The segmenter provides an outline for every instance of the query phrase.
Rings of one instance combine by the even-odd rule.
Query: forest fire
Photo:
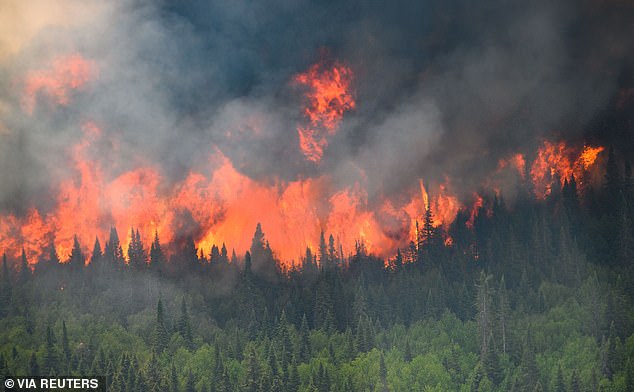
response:
[[[328,144],[328,136],[335,134],[345,112],[353,110],[356,104],[350,89],[353,76],[351,69],[336,62],[330,68],[324,63],[317,63],[308,70],[295,76],[294,82],[306,90],[306,98],[307,102],[303,112],[307,123],[299,125],[297,129],[300,143],[300,147],[307,160],[319,163]]]
[[[545,140],[539,149],[536,157],[530,169],[530,176],[534,187],[535,197],[543,199],[551,193],[552,188],[558,182],[561,186],[566,179],[570,179],[572,175],[578,180],[582,180],[586,171],[594,164],[600,152],[604,151],[603,147],[584,146],[581,150],[569,147],[564,142],[554,143]]]
[[[94,146],[104,141],[118,145],[99,125],[89,121],[82,125],[83,137],[67,151],[72,166],[71,175],[52,188],[54,204],[52,208],[31,207],[25,215],[5,214],[0,218],[0,249],[17,258],[24,249],[31,263],[36,263],[53,243],[62,261],[70,254],[76,235],[83,249],[88,250],[96,238],[104,244],[112,227],[129,236],[121,241],[124,255],[133,234],[138,229],[143,243],[149,244],[157,232],[162,242],[176,247],[190,239],[202,254],[208,254],[212,246],[225,244],[240,254],[249,249],[251,231],[261,222],[275,256],[286,265],[298,260],[307,246],[315,251],[321,232],[334,237],[337,251],[349,255],[358,241],[362,241],[366,250],[382,257],[389,257],[415,239],[428,208],[432,226],[442,234],[446,247],[454,243],[447,231],[461,209],[469,210],[466,226],[472,230],[476,216],[484,203],[483,197],[476,194],[472,207],[466,207],[452,189],[450,179],[430,187],[421,180],[409,190],[409,195],[400,201],[368,195],[364,174],[351,185],[336,184],[330,174],[291,180],[274,179],[265,183],[243,174],[217,146],[212,146],[207,166],[191,171],[171,186],[159,166],[146,162],[133,169],[112,173],[94,156]],[[307,160],[320,163],[329,138],[336,133],[345,113],[355,108],[356,104],[351,91],[352,70],[338,61],[329,66],[320,61],[292,80],[306,91],[306,104],[303,111],[305,123],[298,125],[300,148]],[[562,182],[573,175],[580,179],[595,163],[603,147],[572,148],[561,142],[544,141],[532,163],[528,165],[525,154],[514,154],[510,159],[500,161],[499,168],[512,167],[523,181],[528,166],[536,198],[546,198],[557,180]],[[71,90],[80,88],[96,75],[96,65],[76,54],[56,60],[48,70],[27,73],[22,103],[25,113],[32,114],[38,94],[43,94],[56,105],[69,105]]]
[[[0,247],[17,258],[23,248],[34,263],[53,242],[62,260],[70,254],[75,235],[87,251],[96,237],[105,242],[111,227],[116,227],[120,233],[128,233],[131,226],[141,233],[143,242],[149,244],[157,231],[164,243],[179,243],[190,237],[205,254],[215,245],[226,244],[243,253],[250,245],[249,233],[261,222],[276,256],[285,263],[296,260],[307,246],[314,249],[321,230],[337,238],[337,248],[350,253],[356,240],[363,240],[369,252],[387,256],[414,235],[410,223],[422,216],[429,195],[420,182],[421,196],[413,199],[401,212],[405,214],[404,226],[395,231],[405,233],[405,238],[392,238],[379,223],[380,214],[389,215],[396,212],[372,211],[365,192],[359,184],[346,189],[333,189],[329,177],[282,182],[269,186],[257,182],[238,172],[227,157],[217,149],[210,158],[210,164],[214,169],[209,173],[191,172],[170,194],[161,191],[164,180],[156,168],[148,167],[138,168],[109,179],[98,163],[89,159],[91,143],[103,136],[94,123],[84,125],[84,138],[71,149],[77,177],[60,183],[53,211],[41,212],[33,207],[24,219],[13,215],[3,216],[0,228]],[[438,195],[430,203],[435,211],[434,226],[448,224],[458,210],[458,201],[441,186]],[[128,237],[122,244],[123,252],[127,253]]]

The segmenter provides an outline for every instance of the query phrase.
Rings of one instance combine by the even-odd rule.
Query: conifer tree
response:
[[[384,392],[389,392],[389,390],[387,382],[387,369],[384,358],[383,353],[382,351],[380,354],[379,374],[381,385],[381,391]]]
[[[69,260],[68,265],[71,269],[76,270],[80,270],[84,267],[85,261],[85,257],[82,250],[78,239],[75,234],[73,242],[73,246]]]
[[[151,245],[150,250],[150,267],[160,270],[164,268],[164,265],[166,260],[159,240],[158,231],[155,231],[154,239]]]
[[[153,337],[152,348],[156,353],[160,353],[167,347],[169,338],[165,324],[165,319],[163,306],[162,301],[160,297],[157,306],[156,320],[153,333]]]
[[[119,267],[123,267],[125,264],[125,260],[123,252],[116,228],[115,227],[111,227],[109,238],[104,248],[104,256],[105,260],[115,266]]]
[[[24,248],[22,249],[20,267],[19,282],[22,284],[28,281],[31,275],[31,272]]]
[[[188,348],[193,348],[193,339],[191,325],[186,302],[184,297],[181,304],[181,312],[178,327],[179,332],[184,339],[187,344]]]
[[[64,357],[66,361],[70,361],[71,354],[70,347],[67,330],[66,326],[65,321],[62,321],[62,350]]]
[[[47,325],[46,334],[46,345],[44,357],[44,375],[53,376],[58,374],[59,368],[59,359],[55,345],[55,339],[51,328]]]
[[[100,242],[99,241],[98,237],[96,237],[91,256],[90,261],[90,265],[92,266],[96,266],[100,265],[101,261],[102,261],[103,255]]]
[[[328,250],[323,230],[321,230],[320,235],[319,241],[318,258],[320,268],[324,269],[329,268],[330,259],[329,258],[328,254]]]
[[[220,253],[220,263],[225,264],[227,264],[229,261],[227,249],[224,242],[223,242]]]
[[[488,351],[488,346],[491,342],[493,321],[492,290],[489,282],[492,277],[491,275],[486,275],[484,271],[481,271],[477,285],[476,283],[477,293],[476,306],[478,311],[477,316],[477,322],[479,334],[480,348],[480,357],[482,362]]]
[[[331,262],[335,264],[338,262],[338,257],[336,248],[335,244],[335,240],[332,234],[330,234],[328,242],[328,257]]]
[[[506,354],[507,350],[507,346],[508,326],[510,314],[510,306],[504,276],[502,276],[499,287],[497,295],[498,299],[497,304],[497,321],[498,327],[501,343],[502,353]]]
[[[12,287],[10,274],[7,261],[6,252],[2,257],[2,276],[0,282],[0,318],[5,317],[9,314],[11,304],[12,292]]]
[[[311,356],[311,349],[309,335],[309,330],[306,316],[304,313],[301,323],[299,331],[299,358],[301,362],[308,362]]]

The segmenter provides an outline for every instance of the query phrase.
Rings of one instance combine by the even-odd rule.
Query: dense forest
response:
[[[0,373],[7,375],[106,375],[111,391],[634,391],[634,183],[630,166],[618,162],[611,150],[601,185],[590,186],[573,177],[556,181],[546,200],[535,200],[528,184],[508,204],[501,195],[489,195],[476,212],[462,211],[447,231],[433,226],[433,210],[420,217],[418,239],[387,261],[368,253],[362,239],[357,242],[354,252],[345,256],[330,233],[322,233],[317,250],[306,249],[306,255],[294,267],[282,268],[266,240],[265,229],[257,225],[250,250],[239,256],[226,244],[198,250],[190,237],[176,244],[162,244],[157,232],[153,244],[144,244],[133,228],[125,255],[116,228],[102,247],[98,239],[88,254],[77,240],[68,260],[60,260],[52,244],[32,269],[26,256],[3,258],[0,289]]]

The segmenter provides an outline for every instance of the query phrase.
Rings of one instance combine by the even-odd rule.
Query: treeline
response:
[[[501,197],[489,196],[471,221],[470,213],[461,212],[446,234],[433,226],[431,209],[420,219],[418,239],[387,261],[368,254],[361,240],[352,255],[344,255],[332,237],[322,233],[317,250],[308,250],[298,266],[281,270],[259,224],[248,252],[240,258],[223,244],[207,253],[197,249],[188,237],[166,252],[157,235],[148,250],[135,229],[125,256],[115,228],[103,248],[97,239],[90,255],[85,255],[77,241],[67,263],[60,263],[54,248],[30,270],[24,254],[13,270],[4,256],[0,286],[0,367],[5,375],[106,375],[111,391],[428,391],[634,391],[634,240],[634,189],[631,170],[618,164],[610,151],[602,187],[596,189],[573,177],[564,179],[562,188],[554,186],[546,200],[535,200],[527,186],[509,207]]]

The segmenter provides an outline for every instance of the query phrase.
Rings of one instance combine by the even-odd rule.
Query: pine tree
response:
[[[11,279],[8,266],[6,254],[3,254],[2,261],[2,277],[0,281],[0,318],[5,317],[9,314],[11,304],[12,292],[12,288]]]
[[[379,374],[381,385],[381,391],[384,392],[389,392],[389,390],[387,380],[387,369],[384,358],[383,353],[382,351],[380,354]]]
[[[66,361],[70,361],[71,354],[68,336],[67,330],[66,326],[65,321],[62,321],[62,350],[64,357]]]
[[[538,371],[535,356],[533,340],[532,339],[531,328],[529,325],[524,344],[520,366],[522,380],[521,380],[525,388],[532,389],[538,379]]]
[[[478,311],[477,316],[477,321],[480,339],[480,355],[481,361],[483,361],[488,351],[488,346],[491,342],[493,321],[492,292],[489,282],[492,277],[491,275],[486,275],[484,271],[481,271],[477,285],[476,283],[477,293],[476,306]]]
[[[123,252],[116,228],[112,227],[110,231],[109,239],[104,248],[104,256],[105,260],[109,262],[113,265],[119,267],[125,266],[125,260]]]
[[[328,250],[323,230],[321,230],[320,234],[320,238],[318,252],[318,259],[320,268],[325,269],[329,268],[330,266],[330,260],[328,254]]]
[[[181,306],[181,313],[178,325],[179,332],[184,339],[189,349],[193,348],[193,339],[191,325],[186,303],[184,297]]]
[[[212,246],[209,258],[209,262],[212,263],[219,263],[221,257],[219,247],[214,244]]]
[[[402,269],[403,265],[403,256],[400,248],[397,248],[397,253],[392,263],[392,269],[395,271],[399,271]]]
[[[129,266],[133,268],[140,269],[145,268],[147,261],[147,255],[142,242],[138,228],[135,232],[134,228],[131,228],[130,235],[130,242],[128,248],[128,256]]]
[[[317,286],[315,303],[314,322],[315,327],[329,332],[334,326],[334,309],[330,286],[326,280],[327,279],[321,279]]]
[[[229,261],[227,249],[224,242],[223,243],[221,249],[220,259],[220,263],[225,264],[227,264]]]
[[[156,353],[160,353],[167,347],[169,338],[165,324],[165,319],[163,306],[162,301],[160,297],[157,306],[157,312],[156,321],[154,329],[153,336],[152,348]]]
[[[259,388],[258,389],[260,378],[260,370],[257,357],[255,351],[253,347],[248,350],[245,362],[246,360],[246,377],[244,385],[242,390],[250,392],[257,392]]]
[[[493,338],[492,333],[489,338],[489,342],[487,346],[487,351],[484,356],[482,363],[483,369],[490,381],[495,385],[499,384],[502,379],[502,370],[500,367],[499,359],[497,351],[493,343]]]
[[[510,306],[504,277],[503,275],[500,281],[500,286],[497,295],[498,299],[497,304],[497,319],[502,348],[502,353],[506,354],[507,350],[508,325],[510,314]]]
[[[301,362],[308,362],[311,357],[311,349],[309,335],[309,330],[306,316],[304,313],[301,323],[299,331],[299,358]]]
[[[53,241],[52,240],[48,247],[48,257],[46,258],[44,263],[38,263],[36,268],[41,271],[49,271],[59,266],[60,262],[60,258],[59,257]]]
[[[335,240],[332,234],[329,236],[328,245],[328,257],[330,261],[334,264],[338,263],[338,258],[337,251],[335,245]]]
[[[68,264],[69,267],[74,270],[81,270],[85,263],[85,257],[81,249],[81,245],[80,244],[77,236],[75,234],[74,238],[73,245],[69,259]]]
[[[151,245],[150,250],[150,267],[159,271],[163,269],[166,260],[159,240],[158,231],[155,231],[154,239]]]
[[[100,243],[98,237],[96,237],[95,240],[92,253],[90,260],[90,265],[95,266],[101,265],[100,264],[102,260],[103,256],[103,255]]]
[[[47,325],[46,334],[46,345],[44,357],[44,375],[53,376],[58,374],[59,368],[59,361],[57,353],[55,346],[55,339],[51,328]]]
[[[298,372],[297,367],[294,360],[288,366],[288,371],[287,369],[288,376],[288,380],[286,386],[286,390],[290,392],[297,392],[300,385],[300,381]]]
[[[430,205],[429,199],[428,198],[424,218],[422,231],[422,235],[424,247],[428,248],[432,246],[435,239],[436,231],[433,225],[433,216],[432,211]],[[419,247],[419,253],[421,250]]]
[[[616,372],[618,364],[617,353],[617,344],[618,336],[616,336],[615,326],[613,320],[610,325],[608,337],[604,349],[602,372],[608,379],[612,380],[612,378]]]
[[[19,282],[22,284],[26,282],[30,279],[31,275],[31,270],[27,259],[26,254],[24,249],[22,249],[21,258],[20,269]]]
[[[251,255],[249,251],[248,250],[245,254],[244,265],[244,277],[248,279],[252,276],[252,262]]]
[[[174,364],[172,361],[171,365],[168,383],[170,392],[178,392],[180,391],[176,369]]]

